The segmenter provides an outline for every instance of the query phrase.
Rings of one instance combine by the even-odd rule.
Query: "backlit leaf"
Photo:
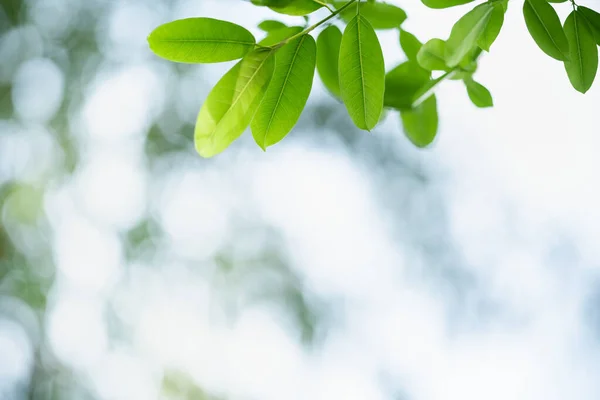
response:
[[[493,5],[489,3],[483,3],[470,11],[457,21],[453,27],[449,38],[446,42],[445,57],[448,66],[453,67],[459,64],[464,57],[476,46],[479,38],[485,29],[494,9]]]
[[[343,34],[340,51],[339,71],[341,96],[355,125],[361,129],[370,130],[378,123],[383,107],[383,102],[385,87],[385,70],[383,54],[377,35],[367,19],[358,13],[348,24]]]
[[[261,101],[266,91],[273,74],[275,63],[272,50],[255,50],[247,55],[222,77],[215,87],[211,90],[198,115],[195,131],[195,146],[199,154],[204,157],[211,157],[223,151],[236,139],[241,135],[249,124]]]
[[[488,21],[484,29],[477,42],[478,46],[486,51],[489,51],[491,46],[498,36],[502,27],[504,20],[505,10],[503,4],[507,3],[496,3],[492,12],[491,16]]]
[[[171,61],[187,63],[213,63],[233,60],[241,58],[255,47],[255,38],[249,31],[238,25],[225,21],[208,18],[189,18],[173,21],[159,26],[149,35],[148,40],[150,47],[154,53],[161,57]]]
[[[316,61],[316,44],[311,35],[303,35],[280,48],[275,55],[276,65],[272,80],[251,124],[252,132],[256,142],[263,150],[284,138],[292,129],[297,122],[304,108],[311,91]]]

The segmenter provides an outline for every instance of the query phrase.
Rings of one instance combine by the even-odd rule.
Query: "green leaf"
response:
[[[550,56],[558,60],[567,60],[569,53],[569,44],[566,37],[557,14],[553,7],[545,0],[525,0],[523,7],[523,13],[527,28],[530,34],[540,49]]]
[[[267,20],[263,21],[258,25],[259,29],[260,29],[267,33],[281,29],[285,29],[287,26],[283,23],[279,21],[273,20]]]
[[[464,82],[466,86],[468,95],[470,99],[474,105],[481,108],[492,107],[493,105],[493,99],[491,94],[487,88],[479,83],[471,79],[465,79]]]
[[[401,111],[400,114],[404,129],[405,134],[410,141],[416,146],[420,148],[426,147],[432,143],[436,136],[438,128],[438,121],[437,102],[435,96],[431,96],[423,103],[414,109]]]
[[[484,50],[489,52],[491,46],[498,36],[501,30],[502,26],[504,22],[504,18],[505,10],[503,4],[507,3],[494,3],[494,9],[482,33],[477,42],[477,45]]]
[[[339,58],[342,35],[341,31],[335,25],[330,25],[319,34],[317,41],[317,60],[316,64],[319,75],[326,88],[335,96],[340,97],[339,70]]]
[[[430,72],[422,68],[415,61],[408,61],[399,65],[387,73],[385,81],[385,89],[384,106],[400,110],[411,109],[414,95],[430,80]]]
[[[430,71],[437,70],[447,70],[448,67],[444,58],[446,43],[440,39],[431,39],[421,47],[417,55],[417,60],[420,66]]]
[[[151,50],[157,55],[170,61],[188,63],[212,63],[229,61],[241,58],[255,47],[255,38],[249,31],[242,27],[229,22],[208,18],[189,18],[173,21],[159,26],[149,35],[148,40]]]
[[[600,13],[586,7],[582,6],[578,6],[578,11],[584,16],[593,32],[595,39],[597,44],[600,45]]]
[[[300,33],[304,29],[301,27],[296,26],[292,27],[287,27],[275,30],[268,33],[266,37],[259,42],[259,45],[266,47],[273,46],[287,39],[296,34]]]
[[[422,0],[422,3],[428,7],[436,9],[439,9],[452,7],[469,3],[475,0]]]
[[[445,58],[448,66],[453,67],[459,64],[464,57],[475,47],[479,38],[485,29],[494,9],[493,5],[489,3],[483,3],[473,9],[462,17],[453,27],[449,38],[446,42]]]
[[[323,7],[323,4],[316,1],[310,0],[292,0],[288,5],[284,6],[271,6],[270,8],[274,11],[283,14],[295,16],[304,16],[310,14],[315,11]]]
[[[564,27],[570,48],[570,55],[569,60],[564,62],[565,68],[572,86],[579,92],[584,93],[588,91],[594,81],[598,67],[598,50],[591,30],[585,18],[577,11],[573,11],[566,19]]]
[[[417,55],[423,44],[412,34],[408,32],[401,29],[399,38],[401,47],[405,54],[408,60],[415,61],[417,60]]]
[[[339,69],[341,96],[352,119],[357,127],[361,129],[370,130],[376,125],[382,112],[385,87],[385,70],[383,54],[377,35],[367,19],[358,13],[348,24],[343,34],[340,51]]]
[[[274,71],[275,61],[272,50],[261,50],[253,51],[247,55],[222,77],[215,87],[211,90],[198,115],[195,131],[195,148],[202,157],[211,157],[223,151],[236,139],[240,136],[249,124],[261,101],[266,91]]]
[[[407,18],[405,11],[398,7],[393,5],[381,2],[377,2],[373,3],[359,3],[360,14],[368,20],[374,29],[382,30],[398,28]],[[342,18],[349,22],[353,18],[356,13],[356,9],[353,7],[349,7],[341,13]],[[349,2],[344,1],[334,1],[334,6],[339,9]]]
[[[305,106],[311,91],[316,61],[316,44],[311,35],[303,35],[280,48],[276,54],[276,65],[272,80],[251,124],[252,133],[257,144],[264,150],[284,138],[292,129],[297,122]]]

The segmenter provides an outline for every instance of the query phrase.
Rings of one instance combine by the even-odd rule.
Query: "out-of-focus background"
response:
[[[175,65],[156,58],[147,48],[146,35],[160,23],[189,16],[207,16],[239,22],[259,36],[256,23],[278,15],[240,0],[1,0],[0,13],[0,399],[221,400],[237,399],[454,400],[530,400],[597,399],[600,394],[600,296],[599,83],[584,97],[571,88],[562,65],[542,54],[526,33],[519,2],[510,2],[505,26],[491,53],[483,56],[476,78],[491,89],[497,107],[483,111],[473,108],[460,82],[446,82],[438,96],[441,122],[440,136],[429,150],[416,150],[403,136],[398,115],[392,112],[372,134],[355,130],[343,106],[327,95],[319,80],[298,126],[283,142],[263,153],[247,133],[219,157],[203,161],[193,150],[193,123],[204,98],[228,66]],[[422,39],[447,36],[453,23],[472,6],[435,11],[413,0],[392,0],[410,15],[404,27]],[[402,60],[395,31],[381,33],[388,68]],[[568,3],[556,5],[562,16],[569,12]],[[303,23],[302,18],[282,17],[282,22]]]

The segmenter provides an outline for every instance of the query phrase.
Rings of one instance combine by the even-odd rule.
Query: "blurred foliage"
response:
[[[0,299],[18,299],[25,308],[0,307],[0,319],[14,320],[27,330],[35,358],[31,375],[4,398],[0,388],[0,398],[10,400],[32,399],[55,400],[99,398],[86,372],[66,363],[55,354],[48,339],[48,323],[54,302],[67,285],[57,264],[54,232],[64,221],[49,213],[51,200],[68,184],[73,184],[90,158],[91,148],[80,128],[81,109],[96,78],[129,61],[110,58],[104,44],[99,42],[99,32],[104,32],[115,2],[70,2],[66,9],[70,18],[64,22],[57,7],[43,8],[48,25],[41,25],[31,12],[46,1],[4,0],[0,13],[0,43],[10,35],[19,33],[17,45],[0,67],[0,124],[0,141],[9,140],[14,144],[21,133],[43,125],[57,146],[42,149],[52,152],[52,161],[46,166],[38,153],[27,153],[22,165],[0,163]],[[168,235],[152,207],[156,200],[148,193],[148,209],[133,226],[115,230],[123,249],[124,269],[121,283],[127,283],[133,268],[162,269],[162,264],[181,263],[192,276],[204,276],[214,292],[216,306],[232,322],[248,307],[263,306],[272,310],[286,330],[294,333],[298,343],[308,348],[318,348],[331,328],[343,318],[336,300],[312,293],[290,258],[285,241],[276,227],[265,226],[261,221],[237,220],[226,244],[205,262],[171,254]],[[381,135],[376,141],[356,129],[340,104],[333,100],[322,101],[316,99],[309,104],[299,122],[302,129],[291,138],[351,154],[355,162],[366,167],[379,191],[381,203],[402,241],[418,244],[424,256],[445,261],[434,263],[440,281],[451,290],[468,281],[460,272],[461,258],[452,251],[452,244],[444,240],[444,213],[439,194],[431,191],[428,171],[413,154],[398,146],[394,136]],[[160,184],[165,174],[180,163],[202,170],[210,164],[196,158],[192,140],[195,115],[188,115],[168,92],[168,98],[156,113],[138,140],[142,140],[142,164],[161,193],[164,189]],[[13,79],[18,67],[28,60],[41,57],[51,59],[65,75],[64,95],[56,113],[47,121],[26,121],[15,112]],[[165,399],[222,400],[208,393],[183,371],[168,369],[162,371],[161,396]],[[132,346],[128,330],[137,322],[127,319],[121,311],[117,289],[107,292],[107,304],[102,316],[109,332],[109,349]],[[171,74],[169,88],[175,93],[184,78],[189,83],[190,66],[171,66],[165,62],[158,64]],[[235,245],[244,237],[263,237],[262,247],[246,253],[239,252]],[[102,226],[105,222],[101,216],[87,215],[86,208],[74,203],[69,209]],[[207,90],[200,75],[196,75],[194,93]],[[54,19],[59,19],[63,30],[58,34],[50,32]],[[241,154],[252,144],[247,139],[235,147]],[[421,209],[426,201],[429,215],[411,211]],[[147,2],[153,6],[173,6],[169,1],[162,3]],[[24,317],[30,313],[35,320],[30,327]],[[449,284],[447,277],[452,274],[461,275]],[[107,199],[120,193],[104,193]]]

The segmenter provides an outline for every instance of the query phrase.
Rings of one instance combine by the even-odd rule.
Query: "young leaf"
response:
[[[541,50],[551,57],[562,61],[568,59],[569,49],[569,44],[566,37],[558,16],[553,7],[545,0],[525,0],[523,7],[523,13],[528,31]]]
[[[469,3],[475,0],[422,0],[422,3],[428,7],[436,9],[439,9],[452,7]]]
[[[373,2],[369,3],[359,3],[360,14],[368,20],[374,29],[381,30],[398,28],[407,18],[405,11],[398,7],[393,5],[381,2]],[[356,12],[352,7],[345,9],[341,14],[342,18],[349,22],[353,18]],[[347,4],[347,1],[337,1],[333,4],[338,9]]]
[[[462,17],[453,27],[449,38],[446,42],[445,57],[448,66],[453,67],[459,64],[464,57],[475,47],[479,38],[485,29],[495,7],[490,3],[483,3],[473,9]]]
[[[579,92],[584,93],[590,88],[595,78],[598,67],[598,50],[591,30],[585,18],[577,11],[573,11],[566,19],[564,27],[570,48],[570,55],[569,60],[564,62],[565,68],[572,86]]]
[[[494,3],[494,9],[482,33],[477,42],[477,45],[484,50],[489,52],[491,46],[496,39],[499,34],[503,24],[505,11],[503,4],[507,3]]]
[[[263,31],[268,33],[273,31],[286,28],[287,26],[283,23],[279,21],[273,20],[265,20],[258,24],[259,29],[263,30]]]
[[[400,110],[411,109],[414,95],[430,80],[430,72],[422,68],[415,61],[408,61],[399,65],[387,73],[385,80],[385,89],[384,106]]]
[[[343,34],[340,51],[339,71],[341,96],[352,119],[358,128],[370,131],[377,123],[382,112],[385,87],[385,70],[383,54],[377,35],[367,19],[358,13],[348,24]]]
[[[431,39],[421,47],[417,55],[417,60],[420,66],[430,71],[437,70],[447,70],[448,67],[444,58],[446,43],[440,39]]]
[[[438,121],[437,102],[435,96],[431,96],[420,105],[410,110],[404,110],[400,112],[405,134],[410,141],[416,146],[420,148],[426,147],[432,143],[436,136],[438,128]]]
[[[276,65],[272,80],[251,124],[252,133],[257,144],[264,150],[282,139],[292,130],[305,106],[312,87],[316,58],[316,44],[311,35],[304,35],[293,40],[278,50],[275,56]]]
[[[200,111],[197,119],[195,131],[195,148],[202,157],[211,157],[223,151],[236,139],[241,135],[250,122],[266,91],[273,74],[275,62],[272,50],[264,50],[260,49],[248,54],[229,71],[225,74],[209,94]]]
[[[593,32],[596,42],[600,47],[600,13],[586,7],[582,6],[578,6],[578,11],[584,16]]]
[[[471,79],[465,79],[464,82],[466,86],[468,95],[470,99],[474,105],[481,108],[492,107],[493,105],[493,99],[491,94],[487,88],[479,83]]]
[[[249,31],[238,25],[225,21],[208,18],[189,18],[173,21],[159,26],[149,35],[148,40],[151,50],[159,56],[170,61],[188,63],[212,63],[229,61],[241,58],[255,47],[255,38]]]
[[[319,34],[317,41],[317,69],[320,77],[326,88],[336,97],[340,97],[339,70],[339,58],[342,35],[341,31],[335,25],[330,25]]]
[[[400,29],[400,39],[399,37],[401,47],[405,54],[408,60],[415,61],[417,60],[417,55],[423,44],[412,34],[404,30]]]

